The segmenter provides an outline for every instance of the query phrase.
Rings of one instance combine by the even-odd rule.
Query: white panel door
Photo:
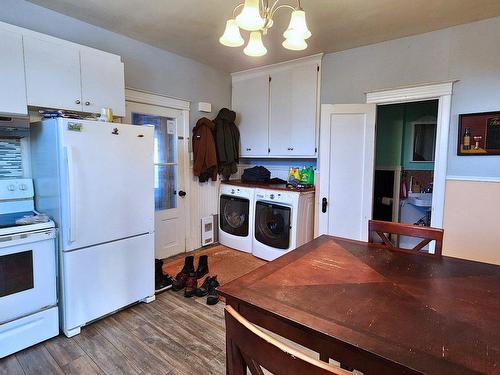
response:
[[[84,49],[80,51],[81,71],[82,99],[83,112],[99,113],[102,107],[111,108],[115,116],[125,116],[125,95],[124,72],[124,65],[117,56],[110,56],[94,51]]]
[[[0,86],[0,113],[19,114],[27,114],[26,86],[25,82],[24,63],[23,52],[22,35],[13,33],[8,31],[0,30]]]
[[[59,120],[61,143],[61,158],[63,189],[63,222],[70,224],[63,231],[63,240],[64,250],[71,250],[125,238],[154,231],[154,205],[153,128],[111,123],[101,123],[93,121],[67,120]]]
[[[276,72],[271,75],[270,90],[269,140],[270,156],[315,156],[316,152],[317,95],[318,83],[318,65],[315,63],[296,67]]]
[[[187,161],[188,157],[186,135],[186,123],[183,111],[157,106],[131,102],[127,102],[127,121],[135,125],[154,125],[154,131],[155,203],[155,252],[156,258],[163,259],[186,251],[186,242],[188,230],[186,225],[187,217],[186,209],[189,205],[189,198],[186,187]]]
[[[24,36],[25,70],[26,74],[27,100],[29,105],[49,108],[73,110],[78,111],[82,111],[81,98],[80,65],[79,50],[66,44],[50,41],[32,36]]]
[[[320,233],[347,238],[366,241],[368,237],[368,221],[371,217],[372,211],[375,143],[375,122],[376,106],[372,104],[342,104],[337,105],[323,105],[321,120],[320,171],[321,175],[320,184],[320,201],[327,200],[326,210],[322,209],[320,213]]]
[[[239,127],[241,143],[240,156],[268,156],[268,117],[269,95],[269,75],[262,75],[233,81],[232,92],[232,109],[236,112],[237,116],[236,122]]]

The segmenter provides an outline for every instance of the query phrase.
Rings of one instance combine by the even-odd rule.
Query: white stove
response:
[[[56,290],[56,253],[55,249],[56,229],[53,221],[37,216],[36,221],[43,220],[44,222],[31,222],[25,219],[20,222],[23,217],[38,215],[34,208],[34,194],[33,183],[31,179],[5,179],[0,181],[0,358],[55,336],[59,333],[57,297]]]

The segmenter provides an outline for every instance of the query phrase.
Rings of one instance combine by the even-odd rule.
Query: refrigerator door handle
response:
[[[69,238],[68,242],[71,243],[75,242],[76,226],[76,207],[75,203],[76,197],[75,198],[74,177],[74,166],[73,151],[70,145],[64,149],[66,149],[67,170],[68,182],[68,201],[70,225],[69,226]]]

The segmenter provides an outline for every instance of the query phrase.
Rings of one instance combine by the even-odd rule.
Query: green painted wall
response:
[[[438,101],[425,101],[405,104],[398,104],[379,106],[377,113],[376,136],[376,159],[375,163],[376,167],[385,167],[402,166],[403,169],[410,170],[434,170],[434,162],[412,162],[413,132],[413,127],[414,123],[436,121],[438,106]]]

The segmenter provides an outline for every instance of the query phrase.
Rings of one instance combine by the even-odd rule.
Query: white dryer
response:
[[[251,253],[252,251],[254,200],[254,188],[226,184],[222,183],[220,187],[219,202],[220,206],[219,221],[219,242],[223,245],[245,252]]]
[[[253,242],[253,255],[266,260],[273,260],[280,256],[313,239],[314,221],[314,192],[307,192],[261,189],[255,189],[255,220]]]

